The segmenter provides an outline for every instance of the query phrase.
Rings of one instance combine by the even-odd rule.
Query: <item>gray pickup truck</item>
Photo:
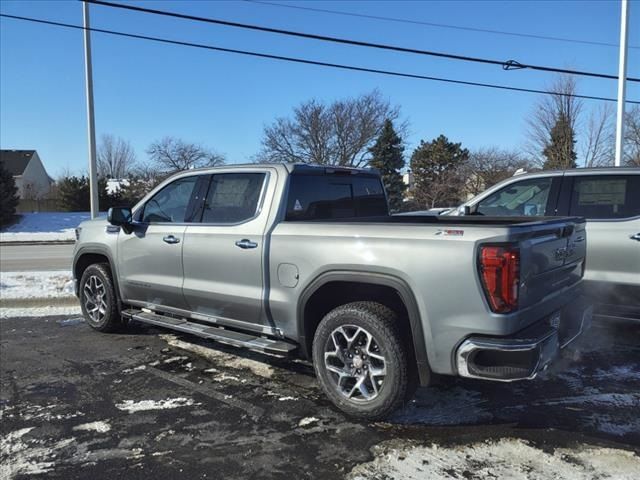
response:
[[[88,221],[78,227],[73,267],[76,289],[87,323],[96,330],[110,332],[129,319],[269,353],[301,356],[312,361],[321,386],[332,402],[346,413],[365,419],[381,419],[400,406],[418,383],[426,387],[437,374],[503,381],[531,379],[588,326],[591,310],[580,291],[585,267],[586,235],[582,217],[496,217],[390,216],[381,180],[376,171],[291,164],[251,165],[185,171],[164,181],[133,208],[111,208],[107,219]]]

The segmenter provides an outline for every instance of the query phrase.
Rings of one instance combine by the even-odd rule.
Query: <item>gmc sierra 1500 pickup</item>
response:
[[[284,355],[297,354],[312,361],[322,389],[337,407],[349,414],[368,419],[381,419],[400,406],[416,384],[428,385],[436,374],[504,381],[531,379],[588,326],[591,311],[580,291],[585,265],[586,237],[584,219],[573,217],[500,217],[390,216],[380,176],[375,171],[294,164],[256,164],[185,171],[165,180],[133,208],[111,208],[107,218],[84,222],[78,227],[73,266],[76,289],[87,324],[100,332],[114,331],[127,318],[243,347]]]

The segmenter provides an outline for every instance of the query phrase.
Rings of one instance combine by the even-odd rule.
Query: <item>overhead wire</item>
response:
[[[390,76],[432,81],[512,91],[540,94],[578,98],[592,100],[615,102],[617,99],[607,97],[557,92],[487,83],[469,81],[424,75],[350,65],[326,62],[294,57],[270,54],[259,52],[229,48],[171,39],[99,28],[91,27],[89,31],[128,38],[139,39],[166,44],[190,47],[215,51],[288,62],[362,72],[380,74]],[[0,17],[5,18],[78,30],[84,30],[84,26],[49,20],[0,13]],[[634,104],[640,104],[640,101],[628,100],[625,103]]]
[[[581,44],[599,46],[614,47],[619,48],[619,44],[589,40],[528,33],[517,32],[457,25],[394,17],[374,15],[321,8],[289,4],[260,0],[242,0],[242,1],[255,4],[322,13],[358,18],[362,18],[383,21],[417,25],[440,28],[508,36],[526,38]],[[627,48],[634,49],[640,49],[640,46],[631,45]]]
[[[504,70],[525,69],[549,72],[614,80],[619,79],[616,75],[580,70],[569,69],[540,65],[530,64],[514,60],[500,60],[413,48],[370,42],[290,30],[218,19],[150,8],[127,4],[115,3],[103,0],[79,0],[88,3],[113,8],[200,22],[269,33],[354,46],[443,58],[460,61],[471,62],[501,66]],[[640,78],[632,77],[627,77],[626,80],[632,82],[640,82]]]

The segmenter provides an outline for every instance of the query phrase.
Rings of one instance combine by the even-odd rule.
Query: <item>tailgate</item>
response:
[[[535,304],[548,295],[557,292],[573,285],[581,279],[583,274],[586,251],[586,240],[585,219],[571,217],[537,225],[532,230],[519,232],[520,258],[520,280],[519,303],[521,308]]]

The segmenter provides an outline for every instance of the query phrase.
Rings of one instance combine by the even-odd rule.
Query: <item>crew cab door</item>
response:
[[[211,176],[199,221],[186,227],[183,251],[183,264],[184,274],[183,293],[189,308],[193,313],[205,315],[204,320],[240,322],[247,324],[262,324],[263,276],[265,252],[265,231],[270,210],[270,202],[275,178],[275,171],[257,168],[216,173]]]
[[[179,178],[169,183],[147,200],[143,206],[134,213],[133,231],[128,234],[121,230],[118,235],[117,260],[120,285],[125,301],[140,306],[154,307],[160,306],[184,309],[186,305],[182,291],[183,274],[182,253],[189,212],[196,197],[197,186],[201,176],[193,175]]]
[[[576,175],[566,174],[563,181],[558,214],[563,215],[582,216],[587,219],[587,264],[584,280],[597,283],[599,296],[609,291],[611,297],[607,301],[614,303],[640,305],[640,174],[611,174],[599,173],[595,175]]]

